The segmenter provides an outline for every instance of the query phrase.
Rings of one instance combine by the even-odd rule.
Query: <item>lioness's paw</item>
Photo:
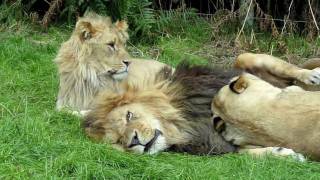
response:
[[[305,162],[306,160],[306,159],[302,154],[298,153],[297,153],[291,149],[280,147],[272,147],[273,149],[272,148],[271,154],[275,155],[276,156],[292,157],[293,159],[301,162]]]
[[[300,79],[298,79],[306,84],[313,85],[320,85],[320,68],[316,68],[312,70],[310,70],[304,71],[304,72]]]

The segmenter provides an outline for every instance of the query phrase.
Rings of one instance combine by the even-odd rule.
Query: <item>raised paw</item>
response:
[[[320,68],[316,68],[312,70],[305,70],[303,74],[299,80],[305,83],[305,84],[312,85],[320,85]]]

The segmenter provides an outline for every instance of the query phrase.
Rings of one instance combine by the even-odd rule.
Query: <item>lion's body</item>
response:
[[[252,75],[244,74],[235,82],[236,86],[244,86],[244,90],[238,94],[231,90],[232,87],[227,86],[223,87],[214,100],[213,107],[213,111],[227,123],[227,127],[224,136],[227,140],[232,141],[239,146],[253,145],[266,147],[267,146],[279,146],[289,148],[319,160],[320,156],[320,91],[306,91],[299,87],[295,86],[290,86],[284,89],[278,88]]]
[[[228,152],[232,152],[236,149],[226,142],[213,130],[210,107],[212,97],[229,79],[234,73],[228,73],[207,68],[201,67],[190,67],[186,65],[177,66],[176,72],[172,74],[171,70],[165,68],[160,72],[154,82],[148,82],[142,85],[131,87],[123,94],[114,94],[107,92],[98,97],[96,104],[85,120],[85,129],[87,134],[93,138],[107,140],[125,149],[141,153],[143,152],[154,153],[165,150],[171,150],[181,152],[188,152],[194,154],[219,154]],[[154,137],[155,132],[161,132],[161,135],[158,134],[150,150],[146,151],[145,147]],[[133,120],[125,120],[132,112]],[[140,144],[131,145],[135,141],[139,141]]]
[[[141,80],[135,85],[130,87],[122,94],[113,94],[106,92],[99,96],[93,108],[87,117],[84,124],[86,133],[93,138],[111,142],[115,146],[123,149],[141,153],[145,152],[150,153],[154,153],[165,150],[172,150],[178,152],[188,152],[194,154],[218,154],[228,152],[233,152],[236,148],[232,146],[219,136],[216,130],[220,132],[216,126],[215,119],[211,120],[212,116],[210,109],[211,98],[217,93],[220,88],[227,84],[230,78],[239,73],[234,71],[228,71],[224,72],[206,67],[199,67],[179,66],[173,75],[170,70],[164,70],[159,73],[154,82]],[[265,80],[281,87],[285,87],[298,81],[308,84],[320,84],[320,74],[318,70],[306,70],[287,63],[269,55],[262,55],[244,54],[239,56],[236,62],[236,67],[245,70],[252,71],[265,78]],[[266,146],[278,146],[277,142],[281,141],[281,134],[273,139],[271,135],[265,137],[266,139],[271,138],[270,142],[262,145],[265,148],[250,149],[249,154],[262,154],[269,153],[282,156],[292,156],[297,159],[303,161],[304,157],[300,154],[296,153],[290,149]],[[245,121],[247,116],[258,115],[261,110],[254,112],[260,101],[264,104],[261,98],[257,104],[249,104],[253,107],[248,107],[241,109],[251,113],[245,114],[242,116],[238,114],[236,109],[231,109],[236,118],[238,115]],[[235,134],[241,140],[247,137],[246,133],[230,126],[228,130]],[[259,146],[265,140],[262,139],[246,145]],[[262,91],[256,96],[263,95],[269,97],[268,92]],[[273,117],[270,109],[269,114],[264,113],[265,116]],[[259,131],[254,131],[256,136],[260,136]],[[243,145],[234,141],[235,145]],[[247,126],[249,134],[251,129]],[[237,106],[242,107],[241,102]],[[276,81],[277,77],[281,82]],[[261,70],[265,73],[260,74]],[[213,114],[217,113],[213,110]],[[277,115],[281,115],[280,111]],[[308,108],[300,110],[307,110]]]
[[[137,81],[145,76],[152,78],[159,70],[166,65],[157,61],[132,59],[127,52],[125,48],[125,43],[128,38],[127,27],[126,23],[122,21],[112,24],[109,18],[100,16],[95,14],[89,14],[89,15],[79,19],[76,25],[76,27],[69,40],[62,44],[57,56],[54,61],[57,65],[60,79],[60,83],[57,104],[57,109],[68,108],[75,111],[88,110],[92,101],[99,91],[106,89],[110,89],[117,90],[117,84],[128,77],[128,81]]]

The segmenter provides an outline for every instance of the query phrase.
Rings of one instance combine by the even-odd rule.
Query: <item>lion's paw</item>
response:
[[[81,118],[87,116],[90,112],[92,110],[83,110],[79,111],[69,111],[71,114],[77,116]]]
[[[273,155],[278,156],[291,157],[295,160],[296,160],[300,162],[305,162],[306,160],[306,159],[302,154],[298,153],[297,153],[291,149],[280,147],[273,147],[272,151],[271,152]]]
[[[312,70],[309,70],[304,74],[300,80],[306,84],[311,85],[320,85],[320,68],[316,68]]]

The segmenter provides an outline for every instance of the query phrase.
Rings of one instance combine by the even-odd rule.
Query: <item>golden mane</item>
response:
[[[141,81],[136,84],[129,84],[126,91],[122,94],[118,94],[109,92],[105,92],[99,95],[94,106],[84,122],[84,127],[88,135],[96,139],[104,139],[109,136],[113,137],[121,132],[107,134],[107,129],[112,128],[122,129],[124,125],[120,125],[116,122],[107,118],[108,114],[117,112],[117,108],[138,104],[145,108],[145,112],[151,113],[153,117],[161,122],[162,129],[164,136],[171,134],[165,139],[169,146],[164,149],[180,152],[186,152],[194,154],[219,154],[227,152],[234,151],[234,147],[222,139],[220,135],[214,131],[211,119],[212,115],[211,110],[211,101],[214,95],[229,79],[234,73],[228,73],[218,70],[202,66],[192,66],[186,63],[182,63],[177,68],[173,74],[170,68],[165,68],[158,73],[154,81]]]

